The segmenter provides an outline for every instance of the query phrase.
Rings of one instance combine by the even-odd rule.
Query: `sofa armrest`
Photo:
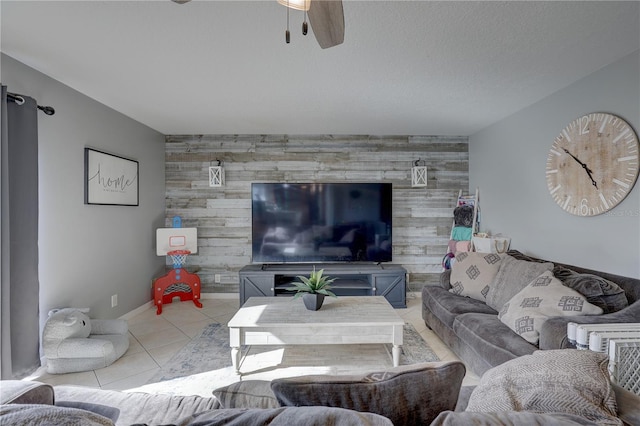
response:
[[[637,395],[617,385],[613,384],[612,387],[616,395],[617,406],[618,410],[618,417],[623,421],[625,425],[640,425],[640,396]]]
[[[56,405],[73,406],[73,402],[78,406],[101,405],[102,409],[111,408],[117,410],[118,414],[116,425],[123,425],[143,424],[154,425],[185,424],[181,420],[192,414],[220,408],[220,403],[214,396],[206,397],[194,395],[189,396],[129,391],[124,392],[69,385],[55,385]]]
[[[451,270],[445,270],[440,274],[438,284],[430,284],[434,286],[439,286],[445,289],[445,290],[449,290],[451,288],[450,281]]]
[[[35,381],[19,380],[2,380],[0,383],[0,404],[35,404],[54,405],[54,390],[51,385]]]
[[[602,315],[559,317],[553,317],[548,319],[543,325],[540,332],[539,348],[544,350],[570,348],[575,347],[567,340],[567,323],[572,322],[580,324],[628,323],[635,323],[640,322],[640,301],[636,302],[621,310],[613,313]]]

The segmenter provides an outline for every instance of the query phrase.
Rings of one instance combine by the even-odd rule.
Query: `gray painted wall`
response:
[[[155,229],[164,224],[164,136],[43,74],[3,54],[1,63],[2,82],[10,91],[30,96],[36,99],[40,105],[50,105],[56,109],[54,116],[38,115],[39,137],[39,263],[41,323],[51,308],[62,307],[87,307],[91,309],[90,316],[96,318],[115,318],[151,301],[151,280],[164,267],[164,259],[155,256]],[[140,203],[139,207],[84,205],[84,150],[86,146],[139,161]],[[118,306],[111,309],[111,297],[118,293]]]
[[[198,227],[198,254],[189,257],[187,267],[199,268],[203,292],[238,292],[238,269],[251,262],[251,182],[391,182],[393,186],[393,262],[404,266],[409,274],[409,289],[418,290],[426,283],[437,281],[441,268],[442,257],[446,253],[458,191],[468,187],[468,141],[466,137],[391,136],[284,135],[179,135],[166,137],[166,155],[167,227],[175,214],[183,217],[183,226]],[[424,188],[411,188],[410,169],[418,158],[428,167],[428,186]],[[226,185],[221,188],[209,188],[208,183],[208,166],[217,164],[216,160],[222,160],[226,173]],[[220,282],[215,281],[215,275],[220,275]]]
[[[480,187],[483,229],[495,233],[503,233],[512,237],[512,248],[548,259],[636,278],[640,278],[640,182],[635,187],[625,200],[607,214],[591,217],[577,217],[564,212],[553,200],[546,187],[545,170],[547,153],[554,139],[564,127],[576,118],[591,112],[601,111],[621,116],[640,133],[640,53],[636,52],[588,76],[529,107],[471,136],[469,144],[470,166],[470,187]]]

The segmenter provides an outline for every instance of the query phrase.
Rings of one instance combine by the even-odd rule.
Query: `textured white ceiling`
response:
[[[274,1],[218,1],[194,0],[182,6],[169,1],[0,1],[2,52],[165,134],[261,133],[266,134],[387,134],[469,135],[519,110],[640,48],[640,2],[520,1],[498,2],[470,1],[344,1],[346,27],[345,43],[322,51],[312,35],[301,36],[302,12],[291,11],[292,44],[285,45],[286,9]]]

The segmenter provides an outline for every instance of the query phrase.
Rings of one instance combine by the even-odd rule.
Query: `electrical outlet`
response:
[[[116,294],[111,296],[111,304],[112,308],[116,307],[118,304],[118,295]]]
[[[221,281],[221,275],[219,274],[214,274],[214,282],[216,283],[220,283]]]

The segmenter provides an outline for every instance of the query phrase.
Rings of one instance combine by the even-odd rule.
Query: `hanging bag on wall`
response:
[[[489,235],[485,233],[477,233],[472,237],[473,251],[485,253],[492,253],[492,243],[491,239]]]
[[[498,234],[498,235],[491,237],[492,246],[493,252],[498,253],[506,253],[510,247],[510,243],[511,239],[508,237],[501,235],[503,234]]]
[[[494,236],[490,236],[485,233],[479,233],[474,235],[472,239],[473,245],[473,250],[477,252],[494,253],[505,253],[509,248],[511,239],[508,237],[501,234],[498,234]]]

